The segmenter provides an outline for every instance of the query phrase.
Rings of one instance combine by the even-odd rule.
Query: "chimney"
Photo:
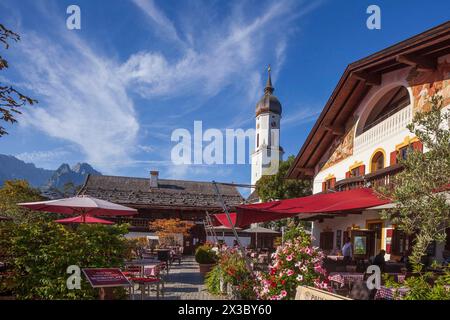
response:
[[[158,179],[159,171],[150,171],[150,187],[153,188],[157,188],[158,186]]]

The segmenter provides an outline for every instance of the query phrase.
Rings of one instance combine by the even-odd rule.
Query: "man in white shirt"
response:
[[[352,260],[353,252],[352,248],[351,239],[349,238],[347,238],[345,243],[342,248],[342,253],[344,257],[343,261],[346,263],[350,263]]]

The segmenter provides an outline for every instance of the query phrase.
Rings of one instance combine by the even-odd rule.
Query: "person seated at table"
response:
[[[353,251],[352,246],[351,239],[349,236],[346,240],[346,241],[342,248],[343,259],[344,263],[349,263],[352,261]]]
[[[385,250],[380,250],[379,254],[376,256],[375,257],[373,261],[373,264],[379,266],[381,271],[384,272],[386,262],[385,259],[385,254],[386,254]]]

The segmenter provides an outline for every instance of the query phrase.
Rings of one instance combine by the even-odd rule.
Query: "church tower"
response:
[[[255,185],[258,180],[264,175],[272,175],[277,173],[279,161],[282,160],[283,150],[280,145],[280,122],[282,110],[282,106],[277,97],[273,95],[274,90],[271,79],[271,69],[269,65],[268,70],[268,77],[263,96],[256,105],[256,116],[255,149],[251,156],[251,184]]]

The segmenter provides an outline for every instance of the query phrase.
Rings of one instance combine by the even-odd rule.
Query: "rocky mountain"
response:
[[[54,189],[63,190],[65,185],[68,183],[72,183],[75,187],[83,184],[88,174],[97,175],[101,175],[101,173],[97,171],[88,164],[86,163],[78,163],[72,167],[65,163],[56,170],[46,183],[45,187]]]
[[[5,180],[20,179],[25,179],[34,187],[38,187],[45,191],[51,190],[53,191],[58,190],[64,193],[64,186],[68,183],[72,183],[75,188],[83,184],[88,174],[97,175],[101,175],[101,173],[97,171],[90,165],[86,163],[78,163],[71,167],[65,163],[60,166],[57,170],[52,170],[37,168],[34,164],[25,162],[13,156],[0,154],[0,187]]]
[[[34,164],[30,163],[26,163],[23,161],[18,159],[13,156],[0,154],[0,185],[2,185],[4,180],[20,179],[24,179],[28,181],[31,185],[35,187],[39,187],[45,185],[52,175],[53,175],[54,171],[40,168],[37,168]]]

